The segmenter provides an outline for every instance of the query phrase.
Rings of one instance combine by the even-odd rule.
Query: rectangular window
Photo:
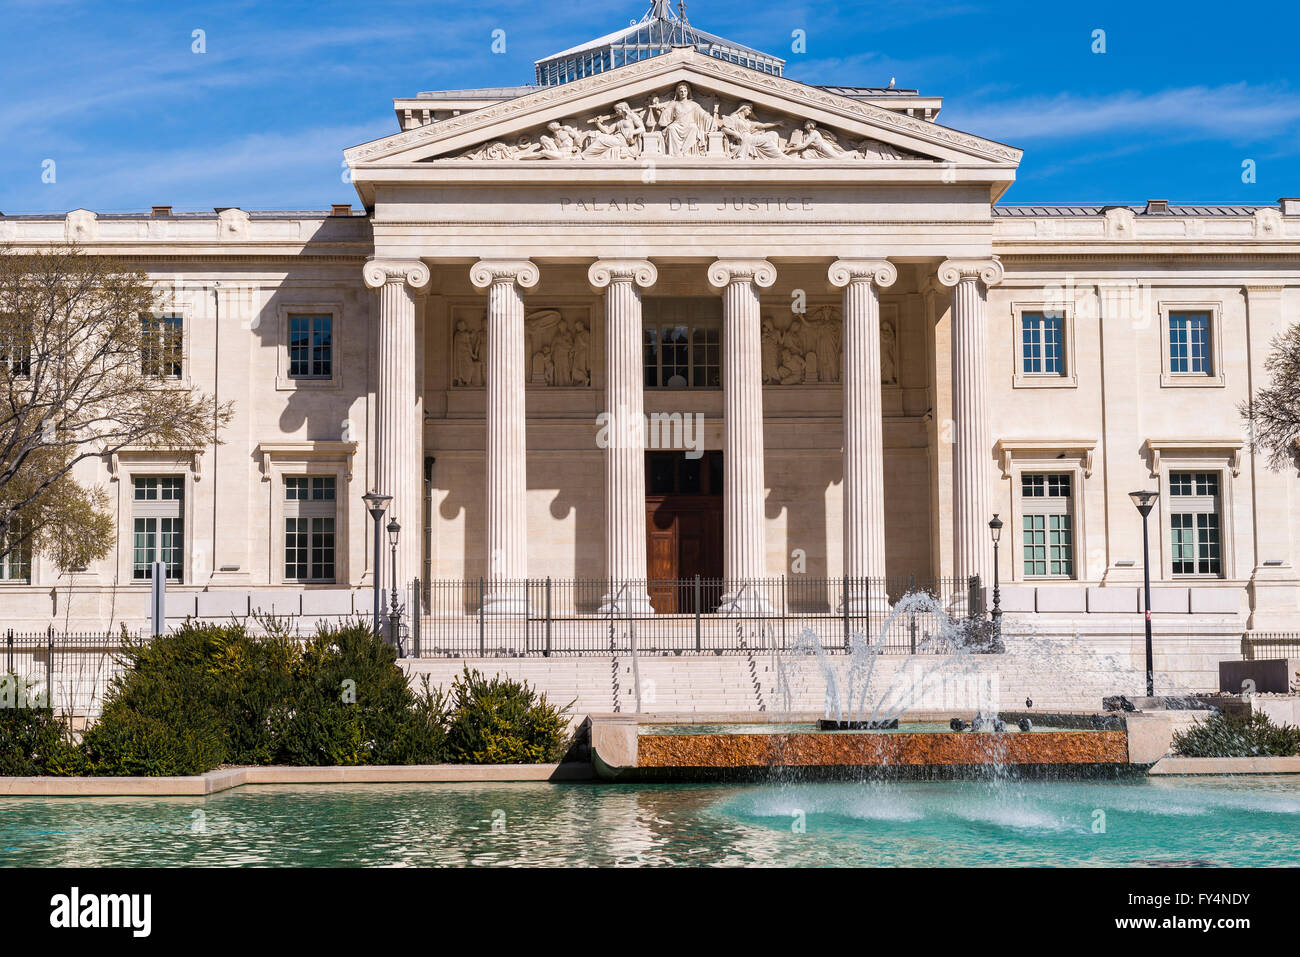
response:
[[[1030,375],[1064,375],[1063,342],[1063,318],[1060,314],[1039,312],[1023,312],[1021,318],[1022,373]]]
[[[1220,514],[1220,475],[1214,472],[1174,472],[1169,474],[1171,570],[1174,575],[1220,576],[1222,572]]]
[[[20,328],[14,316],[6,316],[0,319],[0,364],[11,376],[26,378],[31,376],[31,344],[28,330]]]
[[[289,377],[294,378],[330,378],[332,374],[332,315],[289,315]]]
[[[1021,477],[1023,571],[1026,578],[1074,578],[1071,473],[1024,473]]]
[[[1171,374],[1212,376],[1210,329],[1210,313],[1203,311],[1193,312],[1170,312],[1168,319],[1169,370]]]
[[[22,533],[16,520],[10,530],[10,547],[0,558],[0,581],[19,582],[29,582],[31,574],[31,547],[29,541],[25,541],[20,544],[15,544]]]
[[[335,528],[335,503],[336,481],[333,476],[286,476],[285,480],[284,555],[284,576],[286,580],[309,582],[333,582],[335,578],[336,535]]]
[[[142,374],[149,377],[169,379],[180,379],[183,369],[183,317],[176,313],[159,316],[142,316],[141,365]]]

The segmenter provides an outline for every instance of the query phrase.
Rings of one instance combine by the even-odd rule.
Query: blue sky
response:
[[[170,204],[179,209],[318,209],[357,198],[341,176],[341,149],[397,131],[390,99],[424,90],[530,83],[533,60],[614,29],[643,14],[650,0],[449,3],[439,0],[190,3],[149,0],[0,0],[0,212],[60,212],[82,206],[106,213]],[[694,25],[788,58],[787,76],[803,82],[901,86],[946,98],[939,122],[1025,148],[1018,182],[1002,202],[1256,202],[1300,194],[1300,76],[1294,44],[1300,25],[1297,3],[1103,2],[1099,3],[855,2],[798,3],[769,0],[689,0],[687,12]],[[807,31],[807,53],[791,53],[793,30]],[[205,30],[206,53],[192,53],[193,30]],[[492,32],[506,31],[506,52],[492,53]],[[1254,160],[1255,183],[1242,182],[1243,161]],[[1095,30],[1105,30],[1105,53],[1093,53]],[[55,182],[41,181],[51,159]]]

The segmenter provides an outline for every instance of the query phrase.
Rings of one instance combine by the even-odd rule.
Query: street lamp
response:
[[[380,628],[381,602],[381,521],[393,497],[371,491],[362,496],[374,524],[373,602],[373,626],[375,635],[379,636]]]
[[[1144,602],[1145,622],[1145,653],[1146,675],[1146,693],[1149,698],[1154,696],[1151,602],[1151,591],[1149,565],[1149,544],[1148,517],[1159,496],[1158,491],[1143,490],[1131,492],[1130,497],[1142,517],[1143,525]]]
[[[999,569],[998,564],[998,549],[1003,523],[996,512],[988,524],[991,534],[993,549],[993,602],[992,617],[996,635],[1000,637],[1000,622],[1002,615],[1000,604]]]
[[[399,626],[400,614],[399,603],[397,595],[397,571],[396,556],[401,527],[397,520],[393,517],[387,525],[387,530],[391,552],[391,580],[390,605],[390,640],[396,648],[399,643]]]

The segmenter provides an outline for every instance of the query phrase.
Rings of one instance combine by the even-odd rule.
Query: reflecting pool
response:
[[[1041,865],[1092,866],[1291,865],[1300,858],[1300,778],[1151,778],[1117,781],[976,781],[720,785],[482,784],[303,786],[247,786],[205,798],[0,798],[0,866],[203,866],[636,865],[654,866]]]

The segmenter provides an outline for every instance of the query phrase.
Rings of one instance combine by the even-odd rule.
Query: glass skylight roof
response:
[[[653,0],[651,7],[642,20],[617,31],[535,62],[537,83],[542,86],[553,86],[606,71],[668,52],[675,47],[693,46],[701,53],[777,76],[782,76],[784,60],[692,27],[682,11],[674,12],[670,0]]]

